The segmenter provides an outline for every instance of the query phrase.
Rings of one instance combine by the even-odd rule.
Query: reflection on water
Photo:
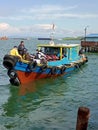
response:
[[[54,98],[55,95],[61,95],[59,96],[63,95],[63,87],[62,90],[60,89],[63,84],[66,82],[61,78],[60,77],[58,81],[58,78],[53,78],[55,79],[43,79],[33,82],[27,84],[21,85],[18,87],[14,86],[10,86],[10,97],[8,98],[8,102],[3,105],[3,106],[5,113],[4,115],[8,116],[12,116],[12,117],[18,114],[19,115],[20,113],[20,115],[24,113],[31,112],[29,111],[34,110],[40,107],[40,104],[46,100],[47,101],[52,99],[51,94]],[[60,79],[62,80],[62,85],[61,83]],[[66,90],[66,87],[65,88]]]
[[[11,129],[15,128],[15,130],[23,129],[26,130],[30,129],[31,130],[35,130],[40,129],[45,130],[49,128],[51,123],[51,128],[65,128],[65,126],[62,126],[60,122],[65,122],[65,115],[64,118],[62,117],[62,113],[63,115],[67,114],[62,112],[65,111],[65,100],[64,100],[65,92],[68,92],[68,85],[65,80],[59,77],[59,78],[46,79],[42,79],[25,85],[22,85],[18,87],[12,86],[10,85],[9,89],[10,91],[10,97],[9,97],[7,102],[3,105],[4,112],[2,115],[2,119],[4,119],[3,123],[6,122],[6,124],[2,125],[6,128]],[[64,125],[66,124],[61,123]],[[62,109],[61,111],[59,110]]]
[[[42,89],[44,90],[44,87],[46,89],[50,89],[52,85],[53,86],[56,87],[53,85],[60,83],[62,79],[63,80],[64,79],[59,77],[57,78],[52,78],[54,77],[47,79],[45,79],[37,80],[29,83],[20,85],[19,94],[20,96],[32,93],[36,92],[40,92],[38,91]]]
[[[32,93],[36,91],[37,83],[35,82],[31,82],[27,84],[24,84],[20,85],[19,94],[21,96],[26,95],[28,93]]]

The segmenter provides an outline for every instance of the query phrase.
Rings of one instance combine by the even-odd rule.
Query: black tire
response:
[[[17,74],[15,70],[11,69],[9,69],[7,73],[8,75],[11,79],[15,79],[17,76]]]
[[[3,61],[3,66],[8,69],[10,69],[14,67],[15,66],[15,62],[9,59],[7,59]]]
[[[3,66],[8,69],[13,68],[18,60],[18,57],[13,56],[9,55],[5,55],[3,59]]]
[[[63,66],[61,68],[61,74],[63,74],[65,72],[66,68],[67,67]]]
[[[15,86],[19,86],[20,84],[20,80],[19,82],[18,78],[13,78],[9,80],[11,84]]]
[[[18,58],[20,57],[16,56],[9,55],[8,54],[4,56],[3,60],[10,60],[14,62],[16,62],[20,59]]]
[[[9,56],[8,54],[4,56],[3,60],[5,60],[9,59],[13,61],[14,61],[14,56],[10,55]]]
[[[53,66],[51,69],[51,74],[55,74],[57,70],[57,67]]]
[[[41,69],[41,71],[45,71],[47,69],[47,65],[45,64],[40,67]]]
[[[28,66],[29,70],[32,71],[36,69],[37,63],[36,61],[33,61],[29,63]]]

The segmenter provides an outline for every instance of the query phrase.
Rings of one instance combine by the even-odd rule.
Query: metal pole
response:
[[[84,30],[85,32],[85,42],[86,40],[86,35],[88,26],[86,26]]]
[[[86,40],[86,31],[87,29],[86,28],[84,29],[85,33],[85,42]]]

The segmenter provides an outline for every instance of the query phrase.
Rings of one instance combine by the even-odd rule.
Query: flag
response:
[[[55,25],[53,23],[52,27],[53,31],[55,29]]]

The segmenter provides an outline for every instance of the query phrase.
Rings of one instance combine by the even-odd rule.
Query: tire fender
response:
[[[8,69],[13,68],[18,60],[18,58],[14,56],[9,55],[5,55],[3,59],[3,66]]]
[[[57,67],[53,66],[51,69],[51,74],[55,74],[57,69]]]
[[[45,64],[41,66],[41,71],[45,71],[47,68],[47,64],[46,66]]]
[[[15,86],[19,86],[20,84],[20,82],[18,78],[13,78],[15,79],[12,78],[9,80],[11,84]]]
[[[61,74],[63,74],[65,72],[66,68],[67,67],[63,66],[61,68]]]
[[[17,74],[15,70],[11,69],[9,69],[7,73],[8,75],[11,79],[15,79],[17,76]]]
[[[36,61],[33,61],[29,63],[28,66],[29,70],[32,71],[36,69],[37,63]]]

